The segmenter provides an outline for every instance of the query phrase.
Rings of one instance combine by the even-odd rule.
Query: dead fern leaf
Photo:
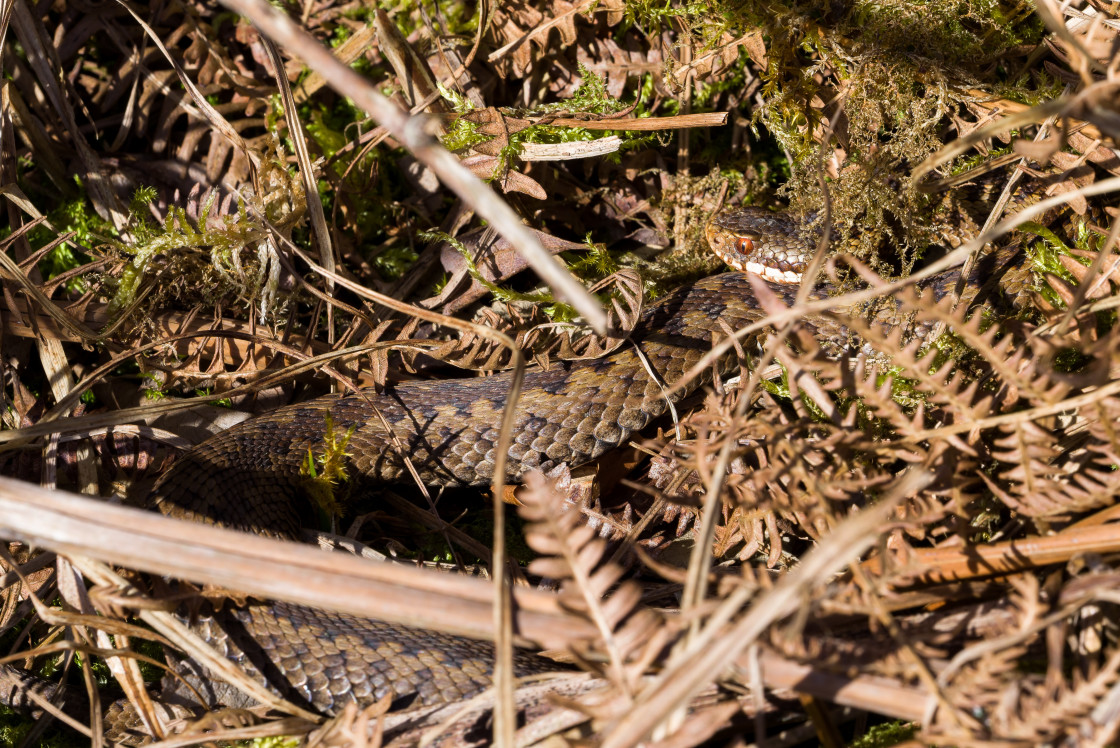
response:
[[[599,633],[599,640],[570,651],[583,667],[607,679],[629,698],[634,693],[638,679],[669,640],[669,629],[658,615],[641,605],[641,589],[633,580],[619,583],[624,571],[614,563],[602,563],[606,545],[584,521],[579,511],[565,511],[563,499],[544,476],[535,471],[526,476],[519,513],[529,524],[525,529],[527,543],[541,556],[530,564],[529,571],[561,582],[560,602],[565,609],[592,622]],[[600,666],[597,654],[605,655],[606,662]]]

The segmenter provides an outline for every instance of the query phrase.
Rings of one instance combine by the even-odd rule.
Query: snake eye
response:
[[[754,252],[754,244],[751,238],[747,237],[738,237],[736,245],[737,249],[742,255],[749,256]]]

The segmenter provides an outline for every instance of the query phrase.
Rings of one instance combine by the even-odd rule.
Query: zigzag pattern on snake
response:
[[[498,430],[509,387],[509,374],[480,378],[400,384],[386,391],[322,397],[278,410],[220,433],[181,457],[153,490],[152,504],[167,514],[279,537],[294,537],[301,523],[298,506],[305,504],[300,466],[309,450],[320,452],[328,414],[337,430],[352,428],[349,473],[373,484],[408,480],[399,453],[408,454],[423,481],[430,485],[487,485],[493,474]],[[711,347],[714,340],[761,318],[746,274],[734,271],[702,280],[665,297],[646,311],[629,345],[602,359],[570,363],[527,372],[516,410],[506,478],[514,482],[529,470],[585,463],[620,445],[669,409],[662,384],[674,385]],[[212,627],[206,633],[227,655],[246,664],[280,693],[329,714],[351,699],[365,704],[390,692],[400,705],[440,703],[466,697],[489,685],[491,647],[486,644],[284,604],[256,603],[223,614],[224,633]],[[1023,275],[1014,248],[1004,248],[975,266],[967,287],[972,295],[988,280],[1009,270],[1021,282]],[[764,252],[781,243],[785,252],[812,251],[811,242],[787,232],[763,233],[754,240]],[[834,315],[808,322],[819,336],[843,342],[847,334]],[[924,285],[938,298],[951,290],[960,274],[951,271],[931,279]],[[889,304],[871,312],[861,309],[840,310],[848,314],[871,314],[882,324],[900,324]],[[710,371],[673,395],[678,401],[710,381]],[[792,304],[796,287],[770,283],[772,292]],[[524,672],[546,666],[527,656],[518,663]],[[635,349],[639,349],[661,383],[652,378]],[[738,364],[728,357],[719,366],[725,373]]]
[[[308,451],[321,452],[328,415],[339,432],[353,427],[348,474],[374,484],[407,480],[401,453],[407,454],[425,483],[436,486],[488,484],[493,475],[498,430],[509,389],[509,374],[490,377],[400,384],[386,391],[320,397],[247,421],[217,435],[182,455],[154,487],[149,504],[165,514],[282,538],[297,538],[308,503],[300,468]],[[763,317],[744,272],[733,272],[704,279],[669,295],[647,309],[628,344],[603,359],[556,364],[549,371],[529,370],[517,403],[506,477],[514,482],[529,470],[585,463],[626,442],[669,409],[662,385],[674,385],[709,351],[714,340]],[[493,653],[489,644],[282,603],[252,601],[244,605],[227,604],[221,612],[197,625],[205,639],[281,695],[329,715],[353,700],[365,705],[390,694],[396,707],[453,702],[489,687]],[[797,271],[815,247],[788,218],[754,210],[715,221],[708,237],[713,246],[729,245],[753,250],[783,273]],[[1017,295],[1028,275],[1016,243],[983,257],[966,279],[965,303],[985,302],[975,295],[995,290],[990,280],[1007,274],[1003,292]],[[841,321],[845,315],[866,315],[882,325],[904,324],[891,304],[834,310],[833,314],[805,321],[818,335],[842,347],[848,337]],[[241,694],[200,672],[190,679],[213,704],[243,705]],[[948,271],[922,284],[937,299],[954,289],[960,271]],[[712,380],[711,370],[678,390],[672,399],[680,400]],[[517,667],[525,673],[552,666],[528,654],[518,656]],[[768,283],[773,294],[792,304],[797,287]],[[717,365],[721,373],[737,368],[737,362],[728,357]]]

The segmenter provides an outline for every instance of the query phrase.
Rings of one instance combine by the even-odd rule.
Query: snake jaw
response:
[[[714,253],[731,268],[756,275],[779,284],[799,284],[813,250],[806,246],[791,246],[775,239],[780,236],[784,242],[794,234],[781,224],[784,219],[777,214],[755,208],[741,208],[718,216],[709,223],[706,229],[707,240]]]

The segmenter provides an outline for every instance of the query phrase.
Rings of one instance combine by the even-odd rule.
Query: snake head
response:
[[[788,214],[778,213],[755,207],[741,207],[717,214],[708,225],[706,230],[709,246],[728,266],[743,272],[753,273],[776,283],[798,284],[816,248],[804,235],[799,221]]]

